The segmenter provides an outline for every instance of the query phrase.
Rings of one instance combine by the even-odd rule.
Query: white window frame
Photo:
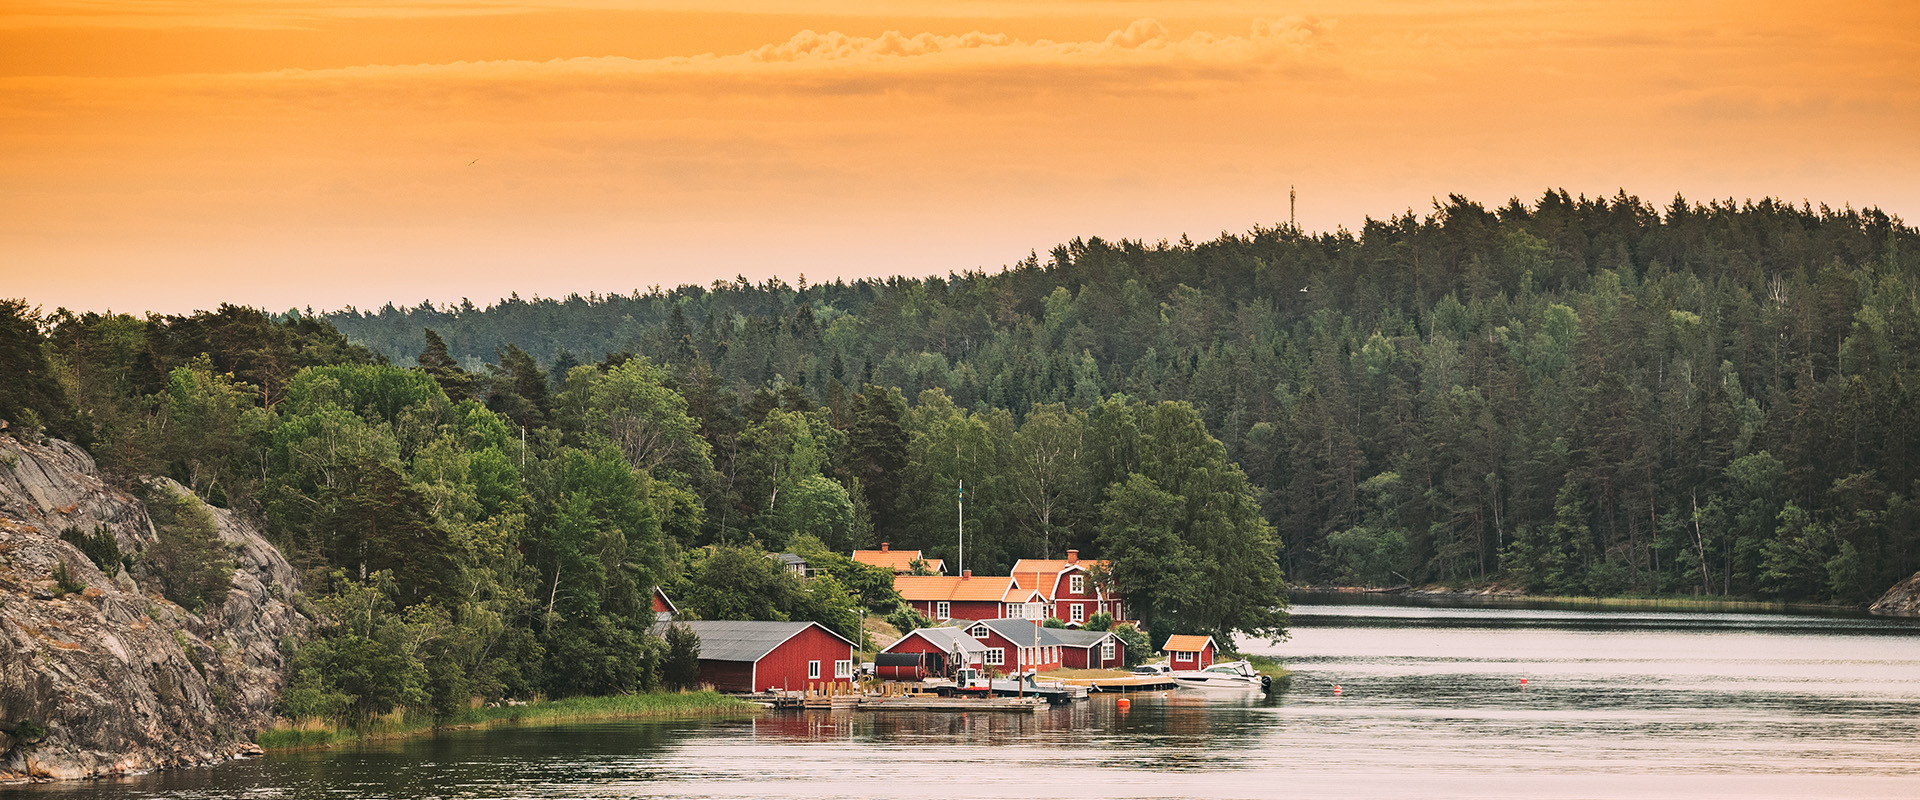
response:
[[[1070,576],[1070,593],[1077,595],[1085,594],[1085,576],[1080,574],[1075,574]]]
[[[1195,654],[1189,651],[1177,651],[1172,654],[1175,662],[1193,662]]]
[[[850,660],[836,660],[834,663],[834,677],[837,679],[851,679],[853,676],[853,662]]]
[[[1084,604],[1078,603],[1069,604],[1069,621],[1075,623],[1085,623],[1086,617]]]
[[[1012,603],[1004,603],[1002,618],[1016,618],[1018,604]]]
[[[817,660],[812,660],[808,662],[808,680],[818,680],[821,676],[821,662]]]
[[[990,632],[989,628],[983,624],[977,624],[968,630],[971,636],[977,639],[987,639]]]
[[[937,620],[946,620],[951,618],[951,603],[948,601],[938,601],[935,606]]]
[[[1114,640],[1110,638],[1103,641],[1101,645],[1101,653],[1100,657],[1102,662],[1108,662],[1113,660],[1115,656],[1115,647]]]
[[[990,648],[985,651],[983,661],[984,665],[997,666],[1005,665],[1005,648]]]

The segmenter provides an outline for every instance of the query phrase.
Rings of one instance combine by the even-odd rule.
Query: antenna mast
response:
[[[1296,233],[1298,231],[1297,219],[1295,214],[1296,198],[1296,193],[1294,187],[1290,184],[1289,195],[1289,203],[1290,225]]]
[[[958,564],[956,570],[964,573],[964,482],[962,478],[959,482],[959,489],[957,505],[959,522],[957,526],[957,535],[959,550]]]

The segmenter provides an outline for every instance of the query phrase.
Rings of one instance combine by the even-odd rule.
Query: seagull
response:
[[[1303,293],[1309,292],[1308,291],[1308,287],[1303,286],[1299,291]]]
[[[477,164],[478,160],[477,158],[470,162],[468,166],[470,167],[476,164]]]

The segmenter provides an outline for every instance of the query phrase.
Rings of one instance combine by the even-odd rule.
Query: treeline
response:
[[[795,407],[823,404],[841,428],[860,415],[864,384],[901,388],[916,413],[979,420],[999,445],[1036,416],[1093,412],[1105,397],[1187,401],[1251,481],[1263,514],[1282,540],[1287,577],[1301,583],[1509,582],[1540,592],[1691,594],[1860,603],[1920,566],[1920,404],[1914,376],[1920,260],[1916,230],[1882,213],[1764,201],[1650,204],[1628,195],[1590,199],[1550,190],[1535,203],[1488,208],[1456,195],[1433,210],[1315,236],[1284,226],[1197,243],[1075,241],[999,272],[822,284],[735,281],[640,294],[342,313],[327,317],[354,340],[401,360],[422,351],[428,327],[443,335],[453,361],[476,368],[512,344],[557,376],[588,354],[639,352],[672,369],[696,408],[704,396],[770,394]],[[990,487],[988,470],[964,470],[983,513],[980,566],[1041,546],[1091,545],[1110,484],[1097,484],[1044,518],[1012,486]],[[952,526],[945,498],[913,495],[936,484],[912,483],[885,508],[886,487],[861,486],[877,536],[934,548]],[[844,477],[882,481],[902,468]]]
[[[1058,405],[1031,410],[1018,427],[1006,411],[970,413],[931,389],[910,407],[897,389],[868,384],[823,406],[799,386],[778,384],[738,392],[698,363],[672,367],[626,352],[559,372],[510,344],[483,373],[467,372],[433,333],[410,367],[346,341],[323,320],[232,307],[181,317],[51,313],[0,303],[1,414],[25,437],[44,431],[89,445],[105,472],[121,480],[168,474],[209,502],[255,517],[302,571],[325,631],[299,647],[283,709],[290,715],[363,723],[398,706],[449,718],[477,698],[610,694],[684,683],[687,648],[671,649],[650,608],[651,589],[662,586],[687,614],[706,619],[814,619],[859,642],[864,614],[921,625],[893,590],[891,572],[855,563],[846,554],[885,534],[955,549],[957,481],[965,477],[986,499],[968,506],[969,566],[985,572],[1077,545],[1114,553],[1116,579],[1138,585],[1127,596],[1159,629],[1275,635],[1285,620],[1277,543],[1245,478],[1189,405],[1108,398],[1087,411]],[[799,552],[817,573],[802,581],[771,554]],[[225,554],[195,551],[211,570]],[[1039,521],[1010,532],[1027,508]]]

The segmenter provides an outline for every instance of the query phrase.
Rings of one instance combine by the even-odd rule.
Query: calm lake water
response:
[[[234,798],[1048,797],[1365,798],[1920,798],[1920,625],[1855,617],[1296,604],[1294,636],[1280,645],[1248,648],[1282,657],[1295,671],[1290,687],[1269,701],[1214,697],[1192,691],[1137,697],[1125,711],[1110,696],[1043,714],[795,713],[732,721],[621,723],[459,732],[375,747],[267,757],[209,768],[99,782],[44,785],[17,791],[21,797]]]

